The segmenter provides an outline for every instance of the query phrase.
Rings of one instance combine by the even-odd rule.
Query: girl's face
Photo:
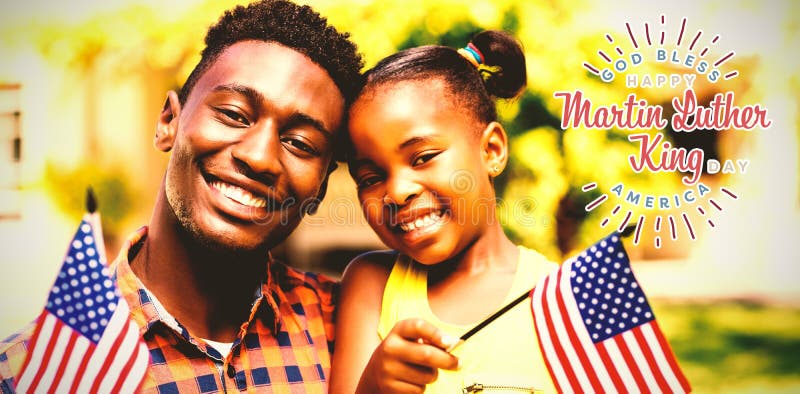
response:
[[[349,121],[349,132],[356,152],[350,163],[350,172],[357,185],[359,198],[367,221],[384,243],[424,264],[434,264],[452,258],[476,241],[494,218],[495,196],[488,172],[493,159],[491,150],[484,147],[482,133],[485,127],[466,112],[457,109],[446,91],[444,83],[438,80],[391,83],[370,88],[352,105]]]

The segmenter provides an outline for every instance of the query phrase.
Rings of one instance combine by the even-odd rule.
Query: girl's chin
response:
[[[449,259],[453,253],[447,253],[441,250],[431,250],[407,249],[403,251],[405,255],[406,254],[416,261],[424,265],[435,265]]]

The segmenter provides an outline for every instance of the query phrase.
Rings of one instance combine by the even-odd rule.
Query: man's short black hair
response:
[[[180,104],[185,104],[190,92],[203,74],[226,48],[238,42],[248,40],[257,40],[277,43],[302,53],[326,70],[340,90],[347,103],[351,102],[361,86],[360,70],[363,65],[363,61],[354,43],[350,41],[348,33],[341,33],[327,23],[327,19],[322,17],[309,6],[301,6],[285,0],[264,0],[245,6],[239,6],[226,12],[215,25],[209,29],[205,39],[206,47],[201,54],[201,59],[187,79],[179,94]]]

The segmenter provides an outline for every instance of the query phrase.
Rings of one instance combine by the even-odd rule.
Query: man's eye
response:
[[[249,120],[243,115],[238,112],[233,110],[221,108],[217,110],[226,117],[231,120],[242,125],[249,126],[250,124]]]
[[[294,148],[302,151],[311,155],[318,156],[319,152],[310,145],[297,138],[292,138],[286,137],[282,138],[282,142]]]
[[[415,157],[412,162],[412,166],[417,166],[423,164],[427,162],[439,154],[441,152],[426,152]]]

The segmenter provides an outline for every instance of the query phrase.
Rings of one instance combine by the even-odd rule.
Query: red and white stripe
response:
[[[681,393],[688,392],[690,388],[655,320],[594,345],[585,327],[572,291],[570,280],[572,261],[568,261],[541,281],[533,291],[532,304],[535,325],[539,342],[552,378],[559,392],[648,392]]]
[[[68,392],[91,393],[132,393],[137,389],[143,378],[149,361],[149,351],[140,338],[139,327],[129,319],[129,308],[126,302],[121,299],[100,340],[96,345],[48,312],[43,312],[29,347],[31,355],[23,367],[16,386],[17,392],[36,393]]]

